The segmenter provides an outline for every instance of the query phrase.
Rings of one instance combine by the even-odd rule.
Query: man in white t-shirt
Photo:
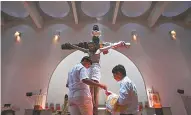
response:
[[[126,75],[126,71],[123,65],[118,65],[116,66],[112,69],[112,72],[115,80],[118,82],[120,82],[120,86],[119,97],[117,102],[117,106],[120,107],[120,106],[122,107],[126,106],[128,108],[120,111],[120,115],[136,115],[138,108],[138,101],[137,90],[135,85]],[[109,93],[106,94],[109,95]]]
[[[101,88],[107,91],[107,87],[105,85],[98,83],[94,82],[93,80],[89,79],[88,72],[87,68],[88,69],[91,66],[92,62],[90,58],[87,56],[86,56],[82,58],[81,63],[75,65],[72,69],[68,74],[68,78],[66,86],[69,88],[69,110],[71,115],[93,115],[93,108],[92,99],[89,87],[88,85],[92,86],[96,86]]]

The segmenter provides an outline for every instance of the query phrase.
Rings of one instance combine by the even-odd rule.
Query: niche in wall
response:
[[[146,93],[144,81],[142,76],[138,69],[132,61],[127,57],[121,53],[115,50],[109,50],[109,53],[106,55],[101,54],[101,62],[100,60],[102,77],[101,79],[101,83],[103,83],[107,85],[109,90],[113,92],[118,94],[119,90],[119,83],[118,83],[113,79],[112,70],[113,67],[118,64],[121,64],[125,66],[127,72],[127,76],[134,82],[137,87],[138,93],[139,102],[143,102],[147,101],[147,95]],[[67,79],[68,72],[73,66],[81,61],[82,57],[86,55],[86,54],[80,51],[74,51],[76,52],[72,53],[62,60],[55,70],[50,80],[48,91],[47,99],[47,103],[54,103],[54,104],[58,103],[62,105],[64,102],[64,95],[68,93],[68,89],[65,87]],[[99,105],[104,105],[106,97],[103,90],[100,90],[100,92],[99,97],[100,95],[99,101]]]

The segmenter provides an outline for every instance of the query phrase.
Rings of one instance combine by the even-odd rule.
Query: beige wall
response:
[[[24,108],[30,108],[31,106],[26,99],[25,92],[42,88],[46,93],[49,81],[49,80],[58,64],[66,57],[74,51],[63,51],[60,49],[60,45],[65,42],[76,43],[82,41],[89,41],[91,37],[90,34],[90,29],[92,28],[92,24],[82,24],[72,27],[68,27],[63,24],[61,25],[46,26],[44,30],[33,30],[30,26],[24,25],[19,25],[2,32],[2,45],[2,103],[12,103],[19,106],[22,110],[16,115],[21,115]],[[163,106],[170,106],[173,115],[186,115],[186,113],[181,98],[176,92],[177,88],[184,89],[187,95],[191,95],[190,87],[191,79],[191,38],[191,31],[170,23],[163,24],[153,29],[149,29],[137,24],[128,23],[125,25],[116,25],[116,28],[110,28],[100,25],[103,32],[102,38],[104,41],[115,42],[120,40],[129,41],[132,29],[136,29],[139,35],[139,44],[132,44],[131,50],[123,50],[125,49],[118,50],[121,52],[131,60],[139,69],[145,81],[146,88],[154,87],[159,92]],[[51,41],[56,30],[62,30],[60,43],[54,45]],[[16,44],[13,37],[15,31],[22,31],[22,44]],[[177,32],[177,40],[173,41],[170,39],[168,33],[171,29],[175,29]]]

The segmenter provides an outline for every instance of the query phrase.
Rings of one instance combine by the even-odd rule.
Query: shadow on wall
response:
[[[117,51],[113,50],[109,50],[109,53],[106,55],[101,55],[101,72],[102,74],[101,83],[103,83],[107,85],[109,90],[115,93],[118,93],[119,91],[119,85],[113,78],[112,72],[111,72],[113,67],[118,64],[121,64],[125,66],[127,73],[128,77],[134,82],[137,87],[138,93],[139,102],[143,102],[147,101],[147,95],[146,93],[144,81],[142,76],[138,69],[131,60],[122,54]],[[84,53],[80,51],[76,51],[68,56],[63,60],[60,63],[55,70],[50,80],[49,85],[47,99],[47,103],[58,103],[62,105],[64,102],[64,95],[68,93],[68,89],[65,87],[68,75],[68,71],[71,70],[74,65],[80,62],[82,58],[85,54]],[[106,97],[103,90],[101,90],[99,96],[100,96],[99,101],[99,105],[104,105]]]

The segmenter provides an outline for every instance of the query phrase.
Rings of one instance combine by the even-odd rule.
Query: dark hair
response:
[[[68,98],[68,96],[69,95],[65,94],[65,98]]]
[[[92,61],[89,56],[84,56],[81,61],[82,62],[86,60],[87,61],[91,63],[92,65]]]
[[[99,31],[99,26],[98,25],[94,25],[93,28],[94,31]]]
[[[118,72],[120,72],[123,76],[124,78],[126,75],[126,70],[124,66],[119,64],[120,65],[116,65],[112,70],[113,75],[114,74]]]

